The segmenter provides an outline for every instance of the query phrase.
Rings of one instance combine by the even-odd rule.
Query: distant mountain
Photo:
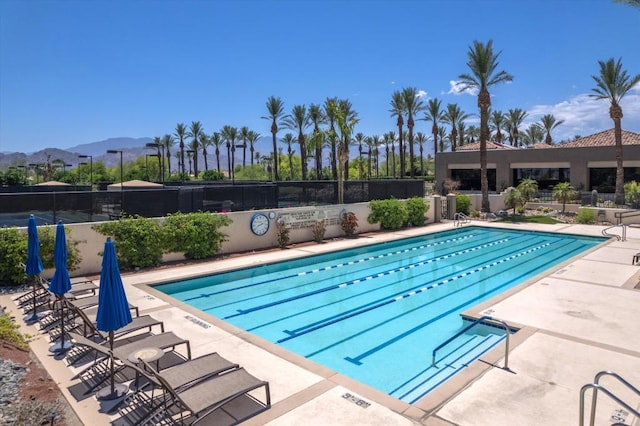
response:
[[[65,150],[85,155],[99,156],[105,154],[108,149],[119,150],[144,147],[146,143],[153,142],[153,139],[148,137],[136,138],[121,137],[117,138],[111,138],[101,141],[78,145],[68,148]]]

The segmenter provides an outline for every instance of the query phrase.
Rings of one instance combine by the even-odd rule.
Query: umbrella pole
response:
[[[113,346],[114,334],[112,330],[109,333],[110,361],[110,385],[100,390],[96,395],[98,400],[112,400],[123,397],[128,391],[128,386],[121,383],[115,383],[114,364]]]
[[[37,312],[37,306],[36,308],[37,302],[37,281],[39,277],[39,275],[37,275],[32,277],[32,288],[33,286],[32,292],[33,296],[32,297],[32,315],[26,318],[25,317],[25,321],[30,322],[34,322],[40,319],[40,316]]]
[[[64,314],[64,301],[62,295],[57,295],[58,300],[60,304],[60,322],[61,340],[49,348],[50,352],[61,353],[65,352],[72,347],[72,342],[70,341],[65,342]]]

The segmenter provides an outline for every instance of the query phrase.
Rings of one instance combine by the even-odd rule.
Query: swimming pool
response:
[[[603,238],[465,226],[454,230],[239,270],[160,285],[155,288],[181,301],[409,403],[416,401],[504,338],[504,331],[490,326],[474,327],[437,352],[437,367],[431,367],[431,351],[467,325],[460,313],[602,242]]]

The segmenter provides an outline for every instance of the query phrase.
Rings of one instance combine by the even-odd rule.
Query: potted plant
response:
[[[343,231],[347,237],[353,237],[358,226],[358,220],[355,213],[351,212],[345,212],[341,220],[340,225]]]

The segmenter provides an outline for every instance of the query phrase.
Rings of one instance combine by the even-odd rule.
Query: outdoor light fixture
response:
[[[123,184],[123,151],[121,150],[107,150],[107,154],[120,154],[120,174],[121,182],[120,180],[121,186],[121,215],[124,211],[124,197],[123,193],[124,189]]]
[[[78,158],[84,159],[89,158],[90,172],[90,185],[92,190],[93,190],[93,186],[92,167],[92,155],[78,155]],[[83,164],[87,164],[85,163],[80,163]]]
[[[165,173],[164,170],[164,160],[165,156],[164,145],[160,143],[150,142],[152,143],[147,143],[146,142],[145,147],[150,148],[156,148],[159,152],[155,155],[159,158],[160,174],[160,179],[163,184],[164,184]]]

